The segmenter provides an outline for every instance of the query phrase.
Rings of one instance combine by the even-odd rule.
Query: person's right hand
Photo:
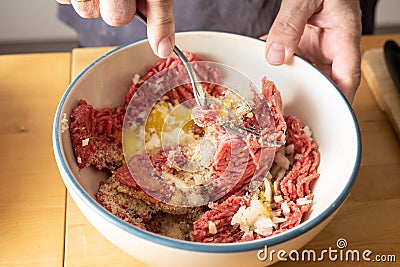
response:
[[[359,0],[310,0],[306,1],[298,0],[282,0],[280,10],[268,34],[266,45],[266,58],[269,63],[275,65],[280,65],[288,61],[292,56],[294,52],[307,59],[311,62],[333,80],[351,104],[361,79],[361,60],[360,51],[361,29],[361,11],[359,5]]]
[[[175,29],[173,14],[173,0],[55,0],[62,4],[71,4],[77,13],[84,18],[98,18],[101,16],[106,23],[112,26],[122,26],[127,24],[133,20],[137,8],[138,9],[147,16],[147,33],[150,44],[155,54],[163,58],[168,57],[172,52],[175,41],[174,35]]]

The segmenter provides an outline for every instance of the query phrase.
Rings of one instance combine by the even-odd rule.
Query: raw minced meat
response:
[[[194,230],[192,234],[195,241],[202,242],[224,243],[229,242],[247,241],[262,238],[283,232],[300,224],[304,214],[310,209],[312,203],[313,197],[310,187],[310,183],[318,177],[317,169],[319,162],[319,156],[316,144],[309,139],[303,129],[304,128],[300,120],[293,116],[287,116],[285,119],[287,126],[287,140],[286,147],[289,153],[284,150],[283,154],[276,153],[281,156],[275,158],[271,171],[273,173],[277,170],[283,169],[284,173],[282,178],[270,176],[269,178],[270,184],[264,185],[260,192],[256,192],[249,196],[235,195],[231,196],[225,202],[221,203],[222,207],[217,205],[211,205],[210,210],[206,212],[199,220],[194,223]],[[244,227],[235,222],[232,224],[233,213],[237,213],[239,210],[236,203],[242,203],[240,207],[249,208],[252,199],[259,202],[264,206],[265,210],[259,211],[252,213],[238,214],[242,221],[246,222]],[[268,234],[263,234],[257,233],[257,219],[263,219],[270,218],[272,223]],[[210,233],[206,224],[204,224],[209,221],[213,221],[217,226],[217,233]],[[274,196],[274,201],[269,200],[265,195],[266,192],[272,192]],[[274,182],[278,182],[279,186],[274,190],[271,188]]]
[[[146,74],[142,76],[135,74],[125,97],[125,104],[114,109],[108,108],[96,110],[82,99],[71,113],[70,133],[78,167],[83,168],[91,166],[110,173],[110,178],[101,183],[95,197],[100,204],[116,216],[137,227],[174,238],[199,242],[224,243],[247,241],[266,237],[283,232],[300,224],[305,213],[310,209],[313,199],[310,184],[319,176],[317,169],[319,162],[318,148],[312,137],[311,129],[294,116],[284,116],[282,110],[282,100],[279,92],[274,83],[265,78],[262,81],[262,97],[255,97],[253,112],[243,112],[243,125],[257,129],[266,136],[284,144],[281,148],[265,148],[258,140],[241,138],[225,131],[212,120],[204,120],[204,115],[211,117],[210,110],[195,109],[193,113],[199,125],[191,123],[184,131],[186,141],[191,139],[196,144],[207,138],[212,140],[214,148],[207,148],[211,156],[210,161],[203,161],[203,165],[207,167],[200,171],[191,172],[191,164],[196,154],[187,143],[161,147],[161,138],[157,123],[163,123],[165,112],[169,112],[178,105],[194,97],[190,84],[181,85],[168,92],[159,102],[160,111],[150,114],[151,126],[145,139],[151,152],[136,153],[125,163],[122,149],[122,128],[125,115],[134,116],[140,113],[142,108],[139,104],[130,114],[125,114],[127,107],[141,85],[154,75],[164,70],[182,64],[178,59],[170,58],[161,61],[148,69]],[[208,205],[197,207],[176,206],[169,203],[173,195],[171,187],[153,183],[152,179],[159,179],[158,174],[179,182],[192,180],[195,185],[211,181],[217,189],[224,192],[221,197]],[[211,96],[218,98],[223,97],[227,94],[226,88],[213,84],[202,84]],[[218,69],[205,67],[196,70],[203,75],[213,76],[214,81],[222,78]],[[255,189],[249,192],[253,177],[258,173],[265,173],[266,180]],[[145,178],[144,182],[130,172],[129,167],[135,166]],[[149,189],[163,194],[163,199],[156,198],[146,193]],[[187,53],[187,57],[192,61],[199,60],[197,56]],[[143,93],[140,104],[150,100]],[[234,176],[235,184],[228,184]],[[272,165],[269,173],[267,168]]]
[[[90,166],[95,166],[98,170],[110,171],[115,169],[122,165],[123,160],[122,145],[122,128],[125,110],[124,107],[120,106],[114,109],[106,108],[99,110],[94,109],[92,105],[88,104],[85,100],[80,100],[76,108],[73,109],[70,118],[71,122],[69,128],[75,155],[78,159],[78,166],[82,168]]]
[[[171,237],[186,240],[193,240],[190,234],[193,230],[192,222],[198,219],[203,212],[201,207],[196,208],[174,207],[155,200],[143,192],[136,184],[125,165],[119,169],[106,181],[101,183],[99,188],[95,196],[97,201],[114,215],[127,222],[140,228]]]

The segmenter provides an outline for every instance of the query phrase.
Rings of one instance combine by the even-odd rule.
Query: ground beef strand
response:
[[[211,243],[227,243],[236,242],[242,238],[243,234],[238,227],[231,225],[231,221],[233,216],[240,207],[244,205],[247,206],[249,205],[249,200],[243,197],[233,195],[226,200],[220,204],[216,203],[212,203],[210,206],[211,210],[208,211],[198,220],[193,223],[194,229],[191,235],[196,242]],[[216,225],[217,233],[210,233],[209,228],[210,221],[211,222]]]
[[[112,173],[114,174],[108,179],[113,179],[118,182],[121,187],[120,188],[125,194],[135,198],[143,201],[149,205],[151,205],[154,211],[162,211],[166,213],[177,215],[187,214],[191,212],[192,207],[176,206],[170,205],[162,202],[150,196],[140,188],[140,187],[136,182],[128,168],[126,164],[125,164],[116,171]]]
[[[251,181],[265,177],[268,167],[272,165],[273,158],[275,153],[274,149],[263,146],[256,140],[252,139],[244,140],[225,131],[217,126],[215,137],[217,141],[216,150],[212,166],[217,175],[214,179],[216,184],[223,184],[227,186],[231,185],[228,181],[232,181],[236,183],[229,192],[225,192],[225,196],[220,200],[224,200],[231,195],[243,195],[248,191],[248,187]],[[263,96],[255,95],[255,103],[254,112],[260,114],[257,121],[251,124],[260,126],[265,135],[267,133],[272,133],[272,137],[278,141],[285,142],[286,136],[285,134],[287,126],[281,110],[282,106],[281,96],[274,83],[264,78],[262,81],[262,90]],[[218,190],[223,190],[223,186],[217,186]]]
[[[285,176],[280,185],[280,190],[285,200],[290,201],[294,201],[298,198],[301,198],[311,194],[310,183],[319,177],[317,170],[320,159],[316,143],[311,141],[310,138],[305,135],[302,122],[294,116],[286,116],[286,121],[288,126],[287,133],[288,137],[287,142],[288,145],[293,144],[296,155],[292,168],[289,173]]]
[[[318,178],[317,168],[320,160],[316,143],[311,140],[304,132],[302,122],[294,116],[288,116],[284,118],[287,126],[287,146],[294,147],[295,156],[291,167],[283,179],[279,182],[279,186],[275,196],[282,196],[282,200],[273,206],[273,211],[282,213],[285,221],[279,224],[277,229],[273,230],[273,235],[284,232],[300,224],[303,218],[305,213],[309,211],[312,203],[299,203],[295,202],[300,198],[311,201],[313,197],[310,186],[311,182]],[[241,206],[248,206],[248,202],[246,202],[244,197],[233,195],[219,204],[214,204],[210,206],[211,210],[207,211],[199,220],[194,222],[194,229],[192,233],[193,238],[198,242],[213,243],[224,243],[248,241],[267,237],[256,233],[250,235],[246,235],[235,225],[231,225],[232,218]],[[209,230],[209,223],[211,220],[217,227],[217,233],[212,234]],[[283,205],[287,206],[284,210]]]
[[[80,100],[76,108],[73,109],[71,115],[70,134],[75,155],[77,159],[78,167],[83,168],[93,166],[98,169],[104,171],[111,171],[116,169],[123,164],[122,142],[121,141],[123,121],[125,110],[122,106],[113,109],[107,108],[96,110],[84,100]]]
[[[197,220],[200,216],[204,213],[202,207],[193,208],[183,207],[177,207],[165,204],[151,197],[141,190],[132,177],[126,165],[124,165],[116,171],[114,171],[112,176],[105,181],[101,183],[99,188],[95,195],[96,200],[105,208],[113,214],[123,220],[142,229],[168,236],[185,240],[193,240],[190,234],[193,230],[193,221]]]

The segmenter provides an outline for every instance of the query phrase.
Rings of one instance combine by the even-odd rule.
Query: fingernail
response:
[[[273,65],[279,65],[284,63],[285,55],[285,49],[284,47],[277,43],[272,43],[268,52],[267,59],[268,63],[269,63]]]
[[[172,51],[172,43],[170,38],[169,37],[165,37],[165,38],[161,40],[158,46],[157,51],[158,56],[162,58],[166,58],[166,57],[170,56],[170,55]]]

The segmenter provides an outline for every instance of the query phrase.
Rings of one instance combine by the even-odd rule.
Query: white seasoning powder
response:
[[[197,174],[196,173],[193,177],[195,185],[197,186],[202,185],[204,181],[203,182],[203,177],[201,175]]]
[[[246,208],[246,206],[241,206],[238,210],[234,215],[232,218],[231,223],[231,225],[239,224],[241,223],[241,219],[244,211]]]
[[[66,118],[66,113],[63,113],[62,117],[60,123],[61,121],[61,133],[63,133],[69,128],[68,121],[67,116]]]
[[[272,201],[272,196],[273,194],[272,189],[272,185],[268,179],[265,179],[264,184],[265,189],[264,194],[265,200],[267,203],[271,203]]]
[[[312,200],[310,199],[308,199],[304,197],[303,198],[299,198],[296,200],[296,204],[299,205],[307,205],[312,203]]]
[[[82,147],[83,147],[87,146],[89,142],[89,138],[85,138],[87,139],[82,140]]]
[[[282,210],[284,214],[290,213],[290,209],[287,202],[285,200],[281,205]]]
[[[271,216],[271,212],[266,208],[263,203],[258,200],[252,199],[249,207],[243,206],[239,208],[232,218],[231,225],[239,224],[241,229],[244,233],[244,237],[253,235],[253,231],[260,234],[264,235],[268,235],[272,233],[272,228],[274,225],[269,217]]]
[[[136,84],[140,81],[140,75],[136,73],[133,77],[132,80],[133,83]]]
[[[281,202],[282,200],[283,202],[283,197],[281,195],[277,195],[275,196],[274,197],[274,201],[277,203]]]
[[[254,232],[266,236],[271,235],[273,230],[274,224],[271,219],[263,216],[262,216],[254,223],[255,228]]]
[[[212,221],[207,222],[209,223],[208,227],[210,235],[211,234],[215,234],[217,233],[217,229],[215,223]]]
[[[309,126],[307,125],[303,128],[304,134],[310,139],[308,140],[313,141],[312,134],[312,132]]]

